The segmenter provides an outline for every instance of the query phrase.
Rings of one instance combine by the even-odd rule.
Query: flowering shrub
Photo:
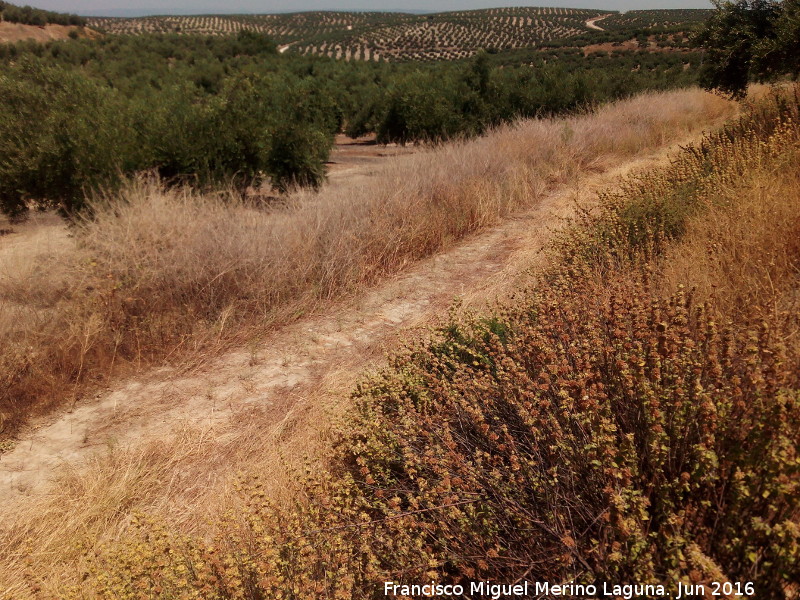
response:
[[[766,101],[752,105],[740,119],[706,135],[700,142],[684,148],[667,168],[645,171],[624,181],[620,190],[600,193],[600,209],[595,211],[581,211],[573,227],[567,229],[555,245],[561,263],[604,270],[629,266],[630,261],[654,260],[671,241],[681,236],[689,219],[713,203],[719,191],[735,187],[747,174],[772,169],[795,168],[787,163],[797,156],[800,88],[795,87],[791,93],[774,95]]]
[[[404,526],[428,554],[439,577],[514,581],[526,574],[538,581],[631,581],[656,583],[688,577],[711,578],[710,564],[737,579],[755,581],[760,592],[776,594],[785,582],[798,577],[798,433],[800,401],[797,377],[766,326],[737,333],[714,322],[707,309],[683,291],[665,301],[655,297],[645,282],[612,279],[601,293],[592,283],[566,278],[539,291],[524,310],[504,321],[454,326],[437,341],[398,361],[391,372],[358,392],[359,421],[346,450],[350,470],[363,497],[372,497],[370,519],[424,510]],[[406,572],[423,579],[431,564],[391,559],[383,567],[396,577]]]

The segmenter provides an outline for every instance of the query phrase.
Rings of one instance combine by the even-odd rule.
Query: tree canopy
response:
[[[86,19],[73,14],[60,13],[34,8],[30,6],[19,6],[0,0],[0,21],[4,21],[28,25],[41,26],[48,24],[73,25],[83,26],[86,25]]]
[[[797,77],[800,72],[800,0],[742,0],[728,1],[715,0],[716,10],[696,39],[706,49],[706,56],[703,83],[708,89],[718,89],[735,96],[743,94],[750,81],[769,81],[785,76]]]

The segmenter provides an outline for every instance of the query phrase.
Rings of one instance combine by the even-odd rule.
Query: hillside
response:
[[[20,6],[0,0],[0,21],[38,26],[43,26],[50,24],[81,26],[86,25],[86,19],[73,14],[61,13],[34,8],[30,6]]]
[[[162,33],[228,35],[247,29],[266,34],[282,45],[281,50],[303,54],[321,55],[347,60],[451,60],[469,57],[482,48],[496,51],[559,45],[583,45],[605,42],[620,42],[637,37],[689,32],[711,13],[705,10],[664,10],[630,11],[622,15],[613,11],[522,7],[448,12],[422,15],[372,12],[310,12],[270,15],[159,16],[138,18],[90,18],[89,25],[112,34],[139,35],[146,33]],[[665,46],[682,46],[686,40],[669,38]]]
[[[367,12],[337,12],[318,11],[280,14],[244,15],[157,16],[133,18],[94,17],[87,19],[90,26],[112,34],[139,35],[149,33],[167,33],[217,35],[229,35],[245,29],[265,34],[278,43],[287,43],[325,34],[333,34],[358,28],[366,28],[391,22],[398,22],[415,19],[412,15],[397,13]]]
[[[134,525],[128,517],[144,509],[191,529],[232,505],[237,471],[258,471],[270,476],[269,488],[276,498],[291,490],[291,469],[300,468],[306,455],[321,463],[330,451],[328,430],[349,405],[350,392],[365,367],[384,364],[383,352],[417,335],[413,328],[439,322],[455,297],[470,298],[479,307],[514,289],[527,268],[542,265],[540,250],[575,208],[576,193],[585,201],[628,171],[665,162],[668,145],[683,143],[732,115],[735,105],[713,95],[691,90],[649,95],[606,106],[591,114],[522,122],[478,139],[461,141],[387,161],[368,178],[342,182],[313,194],[299,194],[283,206],[269,212],[211,197],[137,184],[71,238],[63,225],[43,223],[34,240],[21,234],[5,236],[4,264],[15,266],[0,282],[0,290],[15,317],[5,325],[19,333],[41,326],[48,314],[64,324],[87,350],[85,368],[101,348],[104,324],[107,301],[116,297],[132,315],[151,315],[138,324],[137,340],[152,351],[175,333],[180,315],[193,316],[193,335],[174,339],[173,351],[193,355],[169,368],[136,372],[135,363],[148,357],[123,358],[123,347],[112,340],[107,354],[131,374],[28,431],[1,456],[0,491],[5,518],[0,529],[0,552],[13,558],[0,567],[0,585],[26,599],[25,569],[32,568],[44,594],[58,597],[57,587],[80,576],[80,551],[70,542],[86,535],[91,548]],[[276,302],[277,325],[262,339],[245,334],[249,327],[262,328],[268,302]],[[35,335],[53,331],[63,343],[69,334],[53,321]],[[86,268],[99,274],[86,292]],[[28,555],[18,552],[28,538],[35,540]],[[75,286],[78,295],[67,300],[61,290]],[[57,312],[44,305],[65,300]]]
[[[501,8],[497,9],[452,12],[418,16],[413,19],[374,26],[362,31],[350,31],[296,42],[291,50],[305,54],[322,54],[339,58],[346,58],[401,60],[457,59],[469,57],[481,48],[506,49],[533,47],[552,40],[568,38],[586,30],[586,21],[602,14],[596,11],[556,8]]]
[[[0,22],[0,43],[7,43],[11,44],[22,41],[29,40],[40,42],[46,42],[74,38],[86,38],[93,39],[100,35],[91,29],[80,26],[52,24],[38,26],[7,22]]]
[[[29,6],[18,6],[0,0],[0,43],[14,43],[25,40],[33,40],[39,42],[46,42],[56,40],[64,40],[72,37],[79,38],[96,37],[96,33],[86,28],[86,21],[81,17],[72,14],[60,13],[33,8]]]
[[[656,29],[660,30],[667,29],[678,31],[693,27],[704,22],[713,12],[712,10],[694,9],[655,9],[653,10],[633,10],[622,13],[610,14],[602,23],[603,29],[613,31],[636,29]]]

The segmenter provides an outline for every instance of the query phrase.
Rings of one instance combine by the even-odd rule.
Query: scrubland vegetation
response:
[[[484,140],[466,141],[396,162],[368,186],[326,190],[318,194],[298,192],[268,210],[227,195],[201,195],[186,188],[168,190],[161,181],[143,179],[132,182],[118,194],[96,200],[87,216],[72,222],[73,242],[42,257],[22,253],[19,267],[9,268],[0,281],[0,299],[3,303],[2,407],[7,423],[64,397],[64,389],[76,389],[113,370],[150,363],[179,350],[191,352],[237,337],[237,329],[287,321],[327,299],[338,297],[446,246],[511,211],[535,202],[548,188],[570,176],[682,137],[699,122],[711,122],[729,113],[731,104],[700,92],[677,92],[664,96],[644,96],[600,109],[597,113],[563,119],[544,119],[502,127]]]
[[[696,39],[708,52],[709,65],[703,77],[703,85],[737,96],[743,95],[751,81],[773,81],[788,77],[796,79],[800,76],[800,0],[785,0],[778,2],[759,0],[737,0],[722,3],[699,32]]]
[[[452,320],[433,337],[399,354],[387,370],[366,380],[354,393],[354,407],[341,427],[331,467],[300,478],[296,503],[276,504],[265,497],[258,473],[242,481],[243,514],[220,516],[218,536],[186,536],[153,519],[139,517],[123,539],[86,555],[89,565],[76,597],[244,598],[379,597],[383,580],[456,582],[469,580],[630,581],[674,584],[732,580],[753,582],[759,597],[790,598],[800,572],[797,440],[800,429],[800,384],[797,298],[800,136],[797,91],[750,108],[741,120],[683,149],[667,167],[630,177],[620,191],[604,195],[597,209],[583,213],[552,247],[550,267],[532,277],[531,286],[501,311]]]
[[[0,207],[13,217],[23,217],[29,206],[59,207],[68,215],[80,210],[86,196],[99,189],[110,191],[119,187],[127,177],[147,169],[176,184],[189,183],[201,189],[234,187],[242,192],[248,187],[285,190],[297,184],[319,187],[325,178],[325,165],[334,134],[343,129],[352,135],[377,133],[380,142],[436,142],[477,133],[520,117],[566,113],[649,89],[663,89],[693,83],[698,71],[685,69],[683,61],[623,59],[587,59],[567,55],[538,58],[534,66],[502,63],[485,54],[459,64],[415,65],[346,64],[327,59],[279,55],[269,38],[247,31],[227,38],[163,36],[126,37],[0,46],[0,57],[6,66],[0,81],[0,99],[6,109],[0,117]]]
[[[697,40],[728,60],[705,65],[705,83],[739,97],[741,103],[694,89],[646,94],[601,105],[643,89],[674,87],[696,73],[666,62],[619,77],[610,73],[613,50],[585,56],[586,69],[573,74],[515,53],[483,52],[463,63],[428,65],[351,63],[279,53],[271,39],[246,31],[234,37],[147,36],[2,47],[0,131],[0,199],[11,233],[30,208],[61,208],[66,226],[42,230],[50,243],[0,243],[0,426],[9,437],[29,416],[80,398],[113,378],[167,363],[188,364],[331,306],[571,184],[672,144],[683,144],[661,167],[633,173],[572,214],[512,296],[491,310],[460,312],[392,356],[383,370],[365,376],[325,432],[323,456],[286,461],[279,476],[267,467],[238,474],[235,489],[214,487],[206,511],[183,506],[186,519],[171,519],[184,464],[219,447],[200,438],[110,451],[55,481],[48,496],[7,503],[0,535],[0,585],[13,597],[124,598],[384,598],[383,582],[547,581],[558,584],[750,582],[758,598],[795,599],[800,568],[800,87],[786,83],[744,100],[749,81],[796,74],[796,1],[721,5]],[[379,141],[429,144],[414,155],[398,158],[370,177],[323,187],[325,161],[334,132],[375,133]],[[616,26],[651,28],[685,39],[679,23],[642,13]],[[546,57],[576,62],[579,57],[553,43]],[[497,22],[516,27],[519,15],[497,11]],[[365,12],[358,27],[378,27]],[[213,468],[228,469],[228,457],[219,456]],[[245,452],[259,454],[257,434]]]

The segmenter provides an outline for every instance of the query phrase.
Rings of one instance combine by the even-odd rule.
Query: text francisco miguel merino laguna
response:
[[[676,589],[667,591],[663,584],[613,584],[609,583],[587,584],[568,583],[558,584],[525,581],[512,584],[500,584],[487,581],[473,581],[463,585],[432,582],[424,584],[403,584],[385,580],[383,592],[385,597],[403,597],[407,598],[430,597],[452,598],[456,597],[501,599],[515,597],[525,598],[562,596],[572,598],[622,598],[626,600],[643,597],[661,597],[679,600],[698,595],[702,597],[708,591],[715,595],[722,595],[722,584],[711,584],[711,588],[707,590],[703,584],[689,585],[678,582]],[[753,594],[752,583],[748,583],[739,591],[740,584],[736,584],[737,590],[730,589],[737,597]],[[715,586],[720,588],[718,592],[713,589]],[[733,584],[724,583],[733,588]]]

